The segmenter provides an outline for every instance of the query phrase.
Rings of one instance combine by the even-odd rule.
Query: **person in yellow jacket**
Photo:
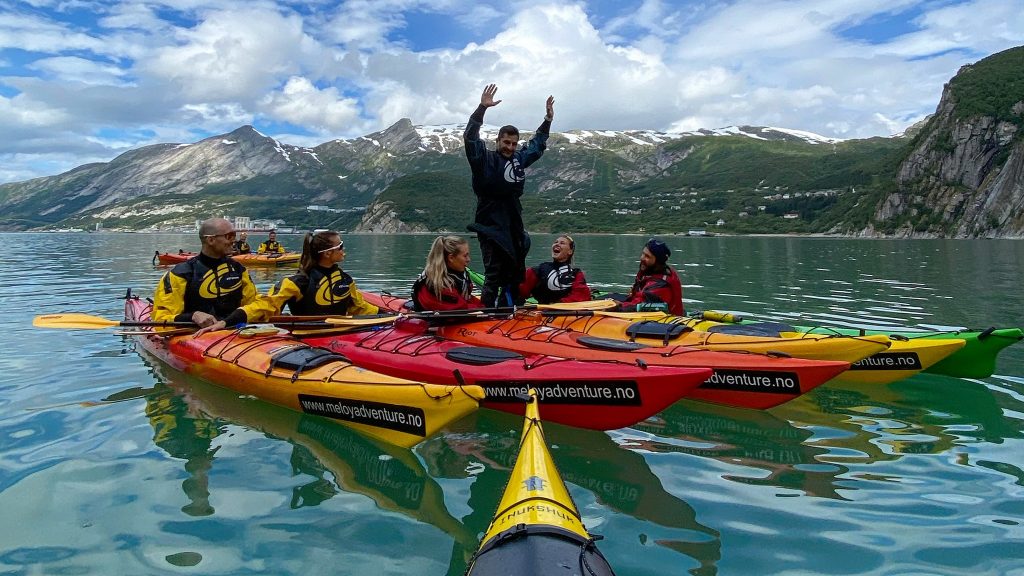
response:
[[[276,239],[276,231],[271,230],[268,235],[268,240],[261,243],[257,250],[257,254],[280,254],[285,252],[284,248]]]
[[[304,240],[299,273],[284,279],[271,289],[265,299],[267,308],[279,313],[286,305],[292,315],[362,315],[379,313],[378,307],[366,302],[352,277],[341,269],[340,264],[345,258],[344,244],[338,232],[328,230],[307,234]]]
[[[223,218],[214,218],[202,222],[199,232],[202,244],[201,252],[165,273],[157,285],[151,319],[155,322],[194,322],[200,326],[199,334],[261,319],[266,313],[262,310],[263,303],[245,267],[230,258],[236,233],[231,223]]]

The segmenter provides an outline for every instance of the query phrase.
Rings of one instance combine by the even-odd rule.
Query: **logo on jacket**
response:
[[[233,270],[231,266],[226,263],[218,265],[216,269],[207,271],[204,275],[199,290],[200,297],[207,299],[215,299],[238,289],[242,286],[241,278],[241,274]]]
[[[564,265],[556,268],[549,273],[547,277],[547,286],[550,291],[557,292],[571,288],[575,279],[575,275],[572,270],[568,265]]]
[[[525,172],[519,163],[518,158],[514,157],[512,159],[507,161],[504,168],[504,178],[506,182],[513,183],[521,182],[525,180]]]
[[[351,292],[351,283],[345,282],[342,274],[337,271],[333,271],[330,276],[322,279],[317,288],[315,295],[315,303],[322,306],[327,306],[349,297]]]

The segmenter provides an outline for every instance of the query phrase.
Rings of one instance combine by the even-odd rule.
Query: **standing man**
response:
[[[642,249],[638,271],[632,288],[628,296],[619,304],[619,310],[626,311],[661,310],[673,315],[681,316],[685,314],[682,298],[682,289],[678,274],[666,263],[672,250],[663,242],[652,237]]]
[[[214,218],[203,221],[199,230],[202,246],[199,254],[175,266],[162,277],[157,286],[151,318],[154,322],[194,322],[201,328],[196,335],[255,320],[261,316],[261,303],[256,288],[244,266],[230,258],[236,234],[231,223],[223,218]]]
[[[479,106],[470,117],[464,133],[465,150],[472,172],[472,186],[477,199],[475,220],[467,229],[477,233],[485,270],[485,280],[481,297],[484,307],[511,306],[519,301],[517,288],[525,275],[525,259],[530,247],[530,239],[523,225],[521,198],[524,190],[525,169],[542,156],[545,149],[553,114],[554,98],[549,96],[546,102],[546,114],[535,134],[523,149],[517,149],[520,134],[516,127],[509,125],[501,127],[497,136],[497,150],[488,150],[479,135],[486,109],[502,102],[494,99],[497,89],[496,84],[490,84],[483,90]]]
[[[257,253],[260,254],[280,254],[286,251],[276,239],[276,230],[271,230],[268,235],[268,240],[261,243],[258,248]]]

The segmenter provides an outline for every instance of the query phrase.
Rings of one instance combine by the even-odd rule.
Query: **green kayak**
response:
[[[992,327],[983,330],[965,329],[942,331],[890,331],[878,329],[841,328],[833,327],[792,325],[787,326],[780,323],[749,320],[727,313],[707,311],[699,313],[703,319],[780,329],[784,327],[791,327],[794,331],[818,334],[865,335],[884,334],[893,339],[963,339],[966,343],[964,347],[943,360],[926,369],[925,372],[964,378],[982,378],[990,376],[995,372],[997,354],[1005,348],[1024,339],[1024,332],[1019,328],[1007,328],[999,329]]]

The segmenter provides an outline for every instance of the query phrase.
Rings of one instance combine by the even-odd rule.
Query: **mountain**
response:
[[[899,166],[895,179],[896,190],[885,196],[874,217],[877,224],[898,235],[928,237],[1024,237],[1024,73],[1024,46],[992,55],[974,64],[962,67],[945,87],[936,112],[911,142],[909,153]]]
[[[870,236],[1024,237],[1022,186],[1024,182],[1022,48],[1016,48],[963,67],[947,85],[935,115],[897,137],[842,141],[782,128],[739,126],[682,133],[647,131],[576,130],[551,134],[545,156],[530,168],[523,200],[526,226],[534,231],[680,233],[694,228],[733,233],[817,233]],[[110,162],[82,166],[63,174],[0,186],[0,229],[13,230],[103,226],[107,229],[190,229],[195,221],[215,214],[280,219],[299,228],[323,227],[380,232],[452,230],[463,234],[475,206],[462,144],[463,125],[419,126],[404,118],[384,130],[349,140],[334,140],[309,148],[287,145],[247,127],[191,144],[159,144],[127,152]],[[485,125],[481,137],[493,142],[498,128]]]

